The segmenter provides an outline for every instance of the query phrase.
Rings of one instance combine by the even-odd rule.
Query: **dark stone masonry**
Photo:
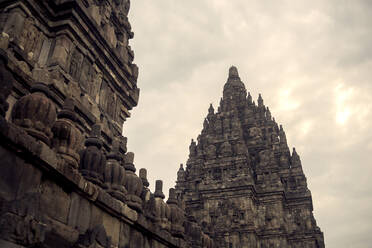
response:
[[[136,173],[134,153],[127,151],[127,138],[122,135],[122,125],[138,102],[139,90],[137,86],[138,68],[133,62],[134,54],[127,41],[134,37],[128,18],[130,0],[1,0],[0,6],[0,248],[40,247],[45,248],[128,248],[151,247],[157,248],[174,247],[186,248],[239,247],[291,247],[324,248],[323,234],[317,226],[312,213],[312,201],[301,166],[301,161],[295,150],[290,154],[282,127],[278,127],[259,96],[258,107],[248,95],[235,67],[231,68],[219,109],[216,114],[211,106],[197,143],[192,141],[186,169],[180,168],[175,189],[169,189],[169,198],[165,200],[161,180],[156,181],[155,193],[150,191],[145,168]]]
[[[192,139],[186,169],[181,166],[178,172],[176,191],[185,202],[186,206],[186,214],[194,217],[201,226],[204,233],[208,235],[214,242],[216,247],[253,247],[268,248],[277,247],[300,248],[324,248],[323,234],[316,223],[313,213],[312,197],[310,191],[307,187],[306,178],[303,172],[300,158],[295,149],[290,153],[283,128],[276,123],[268,108],[264,104],[260,94],[256,105],[251,96],[247,91],[238,74],[237,67],[230,67],[228,78],[223,90],[223,97],[216,112],[211,104],[205,119],[202,131],[196,142]]]

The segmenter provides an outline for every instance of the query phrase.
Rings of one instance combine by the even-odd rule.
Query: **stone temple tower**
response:
[[[185,200],[187,214],[192,218],[197,220],[205,233],[209,234],[215,242],[216,247],[231,248],[249,247],[262,248],[280,247],[303,248],[324,248],[323,234],[314,219],[311,193],[307,186],[306,178],[303,172],[300,158],[295,149],[291,153],[288,147],[285,133],[282,126],[277,124],[271,114],[269,108],[265,106],[260,94],[255,104],[240,78],[236,67],[232,66],[229,71],[228,78],[223,90],[223,97],[217,110],[210,106],[204,122],[202,131],[196,141],[192,140],[189,148],[190,152],[186,168],[180,167],[176,185],[176,192]]]

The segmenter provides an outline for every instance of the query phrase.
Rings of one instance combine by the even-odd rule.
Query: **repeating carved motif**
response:
[[[129,152],[125,155],[124,159],[125,177],[124,182],[125,180],[125,189],[126,187],[128,193],[127,198],[127,200],[128,206],[139,212],[142,212],[142,199],[140,198],[143,188],[142,180],[134,173],[136,171],[135,167],[133,163],[134,159],[134,153],[130,152]]]
[[[318,248],[315,239],[320,247],[324,247],[322,233],[313,220],[311,209],[311,199],[306,183],[306,178],[303,174],[301,161],[296,151],[290,153],[283,127],[278,125],[272,117],[270,111],[264,104],[263,98],[260,94],[256,105],[240,80],[236,67],[232,67],[229,71],[228,80],[224,87],[223,97],[217,112],[210,106],[197,144],[192,142],[186,169],[179,168],[176,189],[185,201],[187,212],[191,217],[185,226],[186,236],[191,234],[190,242],[193,247],[201,247],[199,242],[208,247],[208,243],[192,236],[193,230],[197,229],[192,220],[200,224],[215,242],[214,247],[224,248],[231,247],[294,247],[289,241],[293,239],[303,240],[304,231],[313,242],[297,242],[305,247]],[[300,212],[292,212],[292,208],[297,208]],[[218,156],[215,157],[215,149]]]
[[[74,102],[72,98],[67,98],[64,103],[63,109],[58,113],[58,120],[54,124],[52,128],[53,136],[53,146],[56,150],[65,160],[69,164],[75,169],[79,168],[78,167],[80,157],[79,155],[80,149],[81,151],[82,136],[81,132],[77,129],[75,125],[76,115],[74,111]]]
[[[85,144],[86,148],[81,152],[80,157],[80,171],[85,178],[90,181],[98,185],[103,186],[103,177],[105,169],[106,163],[106,156],[102,153],[101,149],[102,145],[102,141],[100,139],[101,133],[101,129],[100,125],[96,124],[92,128],[91,135],[86,139]]]
[[[125,170],[121,163],[121,158],[119,152],[119,140],[114,140],[112,150],[107,156],[107,160],[104,178],[105,178],[105,185],[106,191],[114,197],[124,202],[126,201],[127,190],[125,188]]]
[[[53,135],[51,129],[56,119],[56,109],[54,104],[48,97],[49,93],[49,89],[45,84],[41,83],[37,83],[31,87],[31,93],[19,99],[13,107],[12,112],[12,120],[15,124],[20,126],[26,130],[30,135],[40,140],[50,146],[51,140]]]

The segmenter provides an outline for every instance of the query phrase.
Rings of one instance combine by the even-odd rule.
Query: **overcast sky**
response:
[[[372,161],[372,1],[344,0],[283,0],[189,0],[185,1],[167,0],[133,0],[129,17],[136,37],[130,42],[135,52],[135,62],[140,68],[138,86],[141,90],[138,107],[131,111],[132,115],[124,125],[124,134],[128,139],[128,149],[135,153],[136,168],[147,168],[152,190],[155,179],[163,179],[165,193],[174,185],[179,164],[187,161],[189,141],[199,134],[210,103],[217,105],[227,78],[228,69],[232,64],[237,66],[242,80],[255,99],[262,93],[265,105],[269,106],[272,114],[286,131],[289,147],[294,146],[301,157],[304,171],[313,197],[315,218],[324,233],[326,248],[372,248]]]

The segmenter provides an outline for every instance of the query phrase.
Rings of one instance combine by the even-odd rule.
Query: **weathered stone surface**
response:
[[[223,248],[236,247],[324,247],[323,234],[317,226],[312,211],[312,201],[302,169],[301,161],[295,149],[290,155],[284,130],[272,118],[271,113],[264,104],[262,96],[258,96],[258,105],[252,102],[252,98],[241,81],[236,67],[230,67],[228,79],[224,87],[222,98],[217,112],[210,106],[207,117],[204,122],[202,131],[197,143],[192,140],[186,170],[181,166],[177,175],[176,192],[186,201],[186,213],[190,216],[185,226],[186,238],[191,247],[219,247]],[[212,238],[214,245],[208,236],[198,236],[200,228]]]
[[[93,211],[91,209],[91,204],[87,200],[80,197],[75,193],[74,192],[71,196],[71,203],[69,211],[68,221],[68,225],[78,230],[80,234],[84,233],[89,229],[91,221],[91,216]]]
[[[80,157],[80,166],[79,168],[83,176],[88,180],[98,185],[103,185],[103,178],[106,165],[106,157],[103,153],[101,149],[102,145],[102,141],[100,140],[101,132],[101,127],[97,124],[92,127],[90,138],[86,139],[85,144],[86,148],[81,152]]]
[[[69,216],[70,199],[70,195],[63,191],[63,189],[54,183],[50,181],[45,181],[40,185],[41,199],[41,206],[40,206],[48,217],[52,218],[61,222],[67,224],[68,214]]]
[[[128,18],[130,0],[88,0],[28,1],[2,1],[0,21],[0,246],[17,248],[26,247],[86,248],[171,247],[187,248],[238,247],[324,247],[323,234],[317,226],[312,211],[311,193],[308,189],[299,156],[295,150],[289,151],[284,130],[276,124],[260,94],[257,107],[240,79],[237,68],[231,67],[218,111],[211,105],[197,141],[192,141],[186,169],[181,165],[178,175],[176,189],[170,189],[169,199],[165,203],[161,180],[157,181],[154,193],[150,192],[146,169],[139,170],[139,176],[135,175],[134,154],[127,151],[127,139],[122,136],[122,125],[138,102],[139,90],[137,86],[138,68],[133,62],[134,54],[129,44],[133,34]],[[85,149],[81,144],[85,138]]]
[[[116,218],[106,213],[103,213],[103,221],[102,223],[106,231],[110,234],[111,238],[111,241],[114,246],[118,246],[119,242],[120,225],[120,221]]]
[[[76,119],[76,115],[74,111],[74,102],[72,98],[67,98],[64,103],[62,110],[58,114],[58,120],[54,124],[52,128],[53,136],[53,141],[52,143],[54,148],[57,152],[66,162],[70,166],[77,170],[78,168],[80,158],[79,153],[82,148],[82,136],[80,131],[76,128],[75,123]]]
[[[32,93],[25,96],[18,100],[14,106],[12,112],[12,119],[15,124],[23,128],[32,136],[50,146],[52,135],[51,128],[56,119],[56,109],[53,102],[48,98],[49,93],[49,89],[44,83],[39,83],[32,86],[31,91]]]

